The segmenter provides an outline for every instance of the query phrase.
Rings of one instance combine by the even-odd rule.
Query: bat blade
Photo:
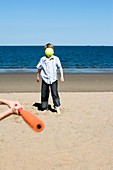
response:
[[[40,118],[29,111],[21,108],[22,109],[18,109],[19,112],[22,117],[25,121],[33,130],[37,132],[41,132],[44,128],[44,123]]]

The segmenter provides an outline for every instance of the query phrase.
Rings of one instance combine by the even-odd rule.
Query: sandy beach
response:
[[[48,111],[44,113],[37,108],[35,104],[40,103],[40,91],[41,83],[37,83],[36,80],[35,73],[20,73],[16,74],[12,73],[7,74],[3,73],[0,76],[0,98],[14,100],[18,100],[24,107],[26,109],[32,112],[43,120],[45,124],[45,129],[39,133],[34,132],[24,121],[21,116],[16,115],[12,115],[0,121],[0,170],[113,170],[113,74],[65,74],[65,83],[59,83],[59,92],[61,100],[61,116],[54,112]],[[1,104],[0,109],[0,113],[1,113],[8,108]],[[49,104],[53,107],[51,96],[49,99]]]

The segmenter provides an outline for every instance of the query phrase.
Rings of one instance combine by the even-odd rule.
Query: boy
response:
[[[60,110],[59,108],[60,104],[60,100],[58,92],[58,86],[57,73],[57,69],[58,67],[60,71],[61,79],[60,77],[61,82],[64,82],[63,70],[61,64],[61,63],[58,57],[53,55],[52,52],[49,56],[46,50],[48,50],[48,49],[54,53],[54,46],[50,43],[49,43],[45,45],[45,52],[46,55],[42,57],[37,65],[38,72],[37,73],[37,79],[38,83],[40,80],[39,76],[41,75],[42,80],[41,95],[41,105],[43,110],[47,110],[48,108],[49,91],[49,87],[51,88],[51,92],[54,105],[54,106],[56,109],[58,114],[60,114]]]

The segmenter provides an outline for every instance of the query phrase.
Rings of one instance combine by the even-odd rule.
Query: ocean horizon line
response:
[[[110,47],[108,46],[112,47],[113,45],[113,44],[54,44],[54,46],[105,46]],[[0,44],[1,48],[3,46],[43,46],[46,44]]]

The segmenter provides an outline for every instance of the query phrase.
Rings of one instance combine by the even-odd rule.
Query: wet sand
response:
[[[65,83],[61,84],[59,80],[59,91],[62,92],[100,92],[107,91],[105,92],[113,91],[113,74],[105,74],[101,73],[103,74],[65,74]],[[36,73],[13,73],[5,74],[7,73],[3,73],[1,74],[0,75],[0,92],[40,92],[41,81],[40,83],[37,83],[36,78]]]

